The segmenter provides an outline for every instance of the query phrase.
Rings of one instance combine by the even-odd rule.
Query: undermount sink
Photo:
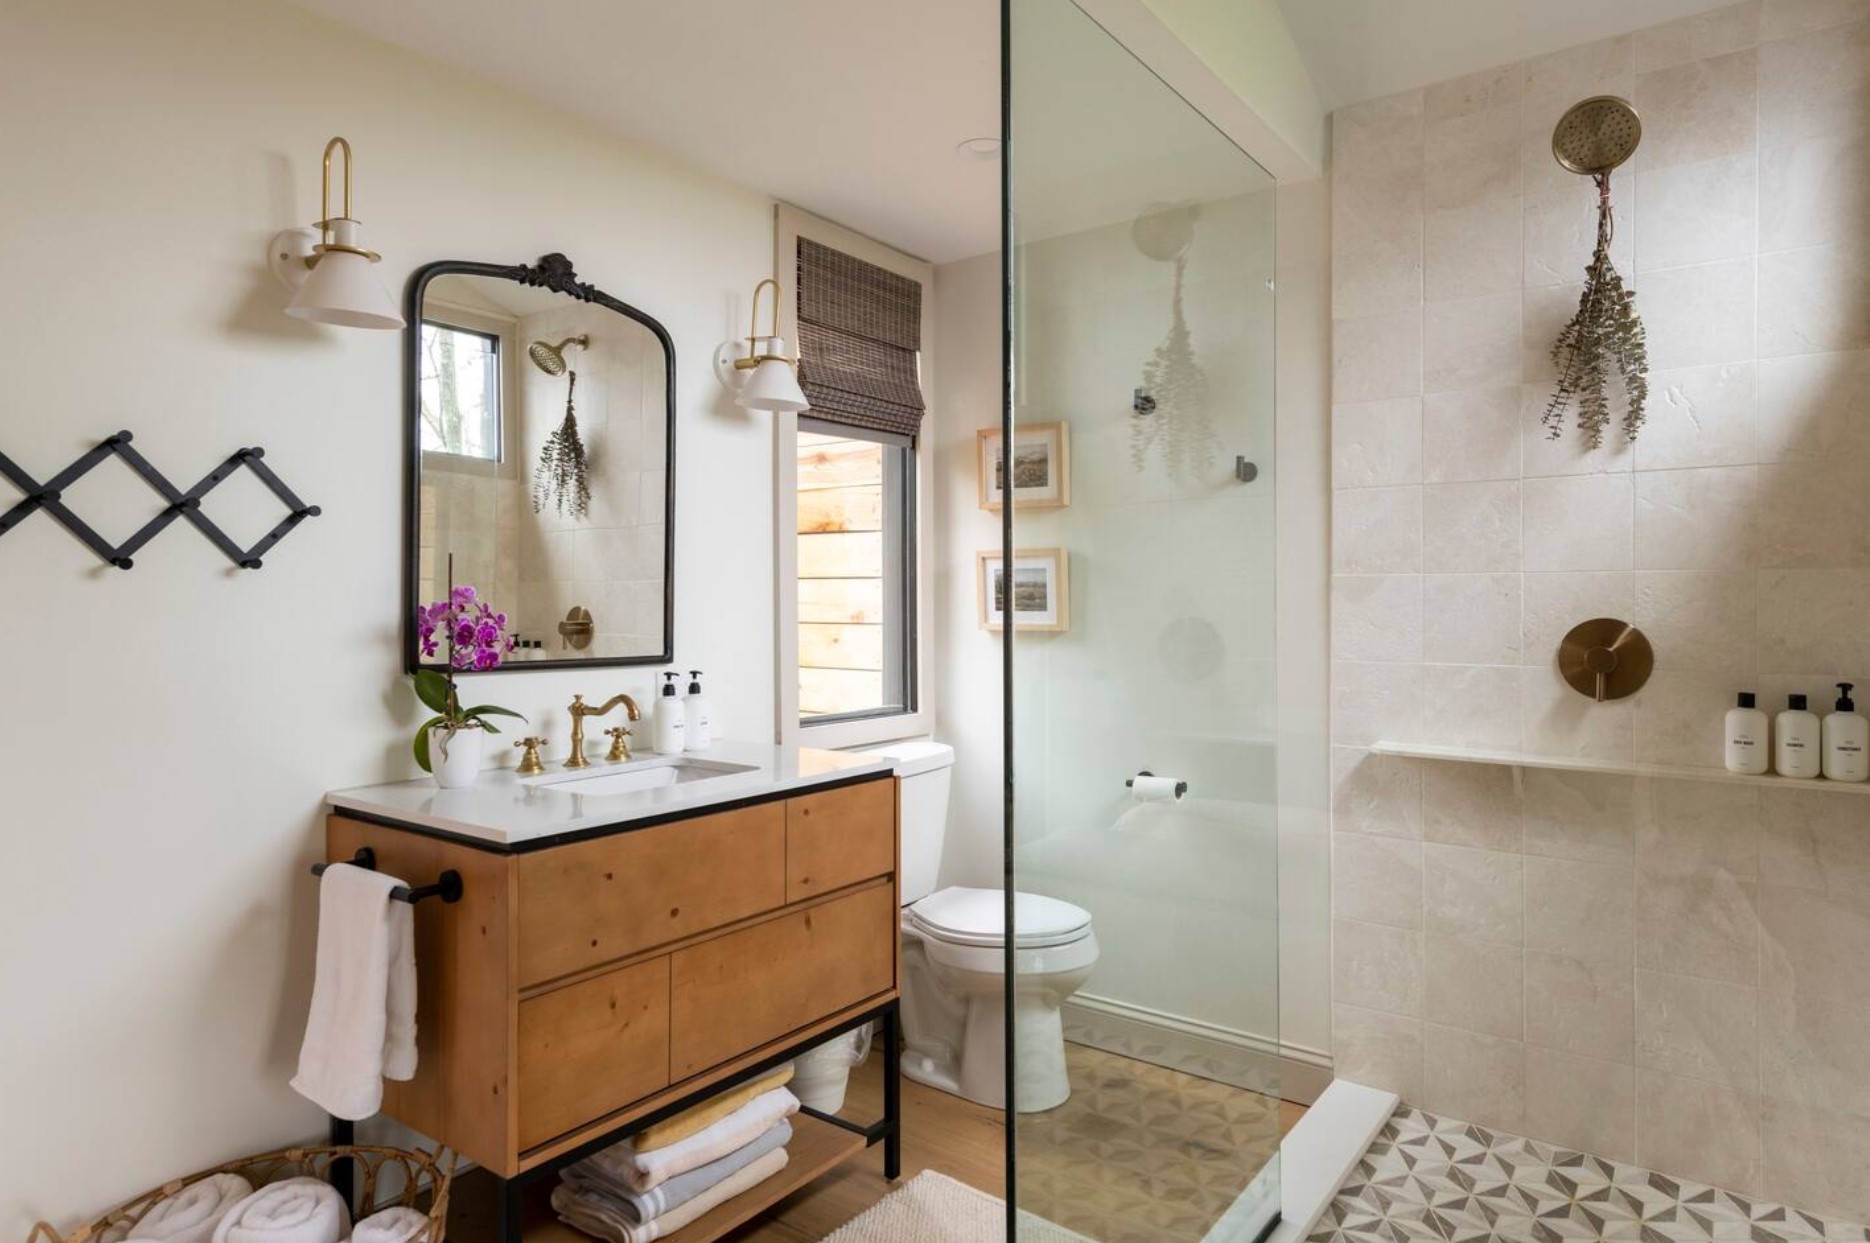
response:
[[[642,761],[595,772],[536,779],[528,784],[586,796],[623,795],[668,787],[693,784],[754,771],[756,766],[673,757],[668,759]]]

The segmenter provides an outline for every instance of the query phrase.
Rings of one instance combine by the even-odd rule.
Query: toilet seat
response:
[[[1005,904],[1002,890],[952,887],[939,891],[909,906],[908,915],[914,927],[928,939],[953,946],[997,948],[1005,946]],[[1015,948],[1021,950],[1063,947],[1090,937],[1092,917],[1087,911],[1066,901],[1019,891],[1015,895]]]

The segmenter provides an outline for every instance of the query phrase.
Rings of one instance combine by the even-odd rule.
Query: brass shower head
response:
[[[539,369],[550,376],[561,376],[567,369],[567,364],[563,351],[569,346],[589,348],[589,334],[581,334],[560,341],[554,345],[541,341],[534,341],[529,344],[527,352],[530,358]]]
[[[1643,132],[1640,117],[1630,102],[1618,96],[1602,95],[1583,100],[1568,110],[1555,127],[1552,142],[1553,154],[1560,165],[1574,173],[1602,178],[1628,160],[1638,147]]]

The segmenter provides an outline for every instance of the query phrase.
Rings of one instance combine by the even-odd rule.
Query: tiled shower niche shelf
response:
[[[1855,783],[1827,780],[1823,778],[1799,779],[1773,775],[1740,775],[1717,769],[1637,763],[1588,758],[1379,741],[1369,747],[1370,754],[1438,761],[1662,779],[1734,783],[1784,789],[1819,790],[1842,794],[1870,795],[1870,782]]]

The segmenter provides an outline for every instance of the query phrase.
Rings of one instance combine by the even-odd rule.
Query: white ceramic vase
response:
[[[445,727],[436,726],[430,728],[429,753],[432,774],[438,786],[444,789],[465,788],[477,780],[482,764],[485,731],[477,727],[459,728],[450,736]]]

